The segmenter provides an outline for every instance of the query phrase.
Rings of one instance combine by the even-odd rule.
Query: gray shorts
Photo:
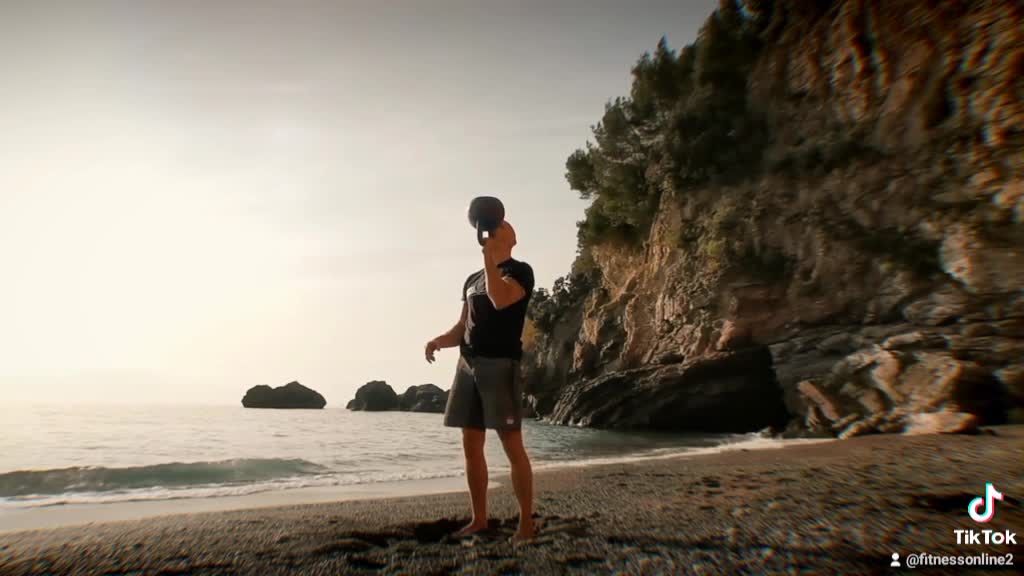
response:
[[[444,414],[444,425],[450,427],[488,429],[520,429],[522,417],[522,387],[518,359],[477,357],[469,360],[460,356]]]

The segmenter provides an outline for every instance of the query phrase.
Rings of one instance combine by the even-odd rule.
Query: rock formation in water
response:
[[[326,404],[325,398],[317,392],[294,381],[285,385],[273,388],[266,385],[257,385],[248,390],[241,401],[243,406],[247,408],[312,409],[322,409]]]
[[[403,394],[399,395],[384,381],[372,381],[358,388],[354,399],[348,403],[347,409],[357,411],[402,411],[443,413],[449,393],[432,384],[426,384],[415,386],[410,386]]]
[[[397,410],[399,406],[398,397],[394,390],[385,381],[372,381],[365,384],[358,389],[353,400],[346,405],[347,410],[362,411],[384,411]]]
[[[787,408],[791,432],[846,436],[866,433],[955,431],[1022,418],[1024,388],[1024,5],[1013,0],[961,3],[874,0],[745,2],[744,10],[724,0],[695,43],[676,53],[663,44],[635,65],[631,95],[609,103],[590,144],[567,161],[569,185],[593,201],[579,230],[580,253],[571,273],[534,299],[526,339],[525,373],[530,402],[539,414],[565,423],[736,431],[779,421],[779,402]],[[738,354],[756,356],[767,347],[775,377],[767,377],[764,359],[750,364],[750,374],[719,375]]]
[[[403,394],[399,396],[399,409],[403,411],[438,413],[443,413],[445,409],[448,397],[448,392],[432,384],[425,384],[417,386],[410,386]]]

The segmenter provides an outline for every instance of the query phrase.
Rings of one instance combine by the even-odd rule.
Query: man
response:
[[[464,302],[459,322],[447,332],[427,342],[425,352],[427,362],[433,362],[436,350],[456,346],[460,347],[460,356],[445,412],[444,425],[461,428],[467,479],[472,507],[472,520],[455,535],[466,536],[487,528],[487,494],[488,474],[484,451],[486,429],[496,430],[511,465],[511,479],[519,506],[519,526],[514,539],[521,542],[534,536],[532,513],[532,467],[524,446],[521,429],[522,395],[519,367],[522,350],[521,338],[527,308],[534,284],[533,269],[526,263],[512,259],[511,252],[517,241],[514,230],[508,222],[503,222],[485,242],[483,249],[484,268],[468,277],[463,287],[462,298]]]

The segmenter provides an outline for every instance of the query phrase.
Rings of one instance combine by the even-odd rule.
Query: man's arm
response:
[[[526,296],[525,290],[514,278],[503,276],[501,271],[493,260],[489,252],[485,251],[485,270],[487,295],[496,309],[500,310],[514,304]]]
[[[454,347],[459,345],[463,339],[468,312],[468,304],[464,302],[459,320],[453,327],[443,334],[433,339],[427,343],[425,351],[425,356],[428,362],[434,362],[434,352],[440,349]]]

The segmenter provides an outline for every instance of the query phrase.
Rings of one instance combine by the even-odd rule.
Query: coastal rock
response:
[[[1024,364],[1019,363],[1009,365],[997,371],[996,376],[1006,387],[1008,392],[1018,401],[1024,404]]]
[[[664,430],[714,432],[748,432],[784,425],[789,418],[771,367],[771,354],[764,347],[733,352],[718,353],[679,364],[647,367],[615,372],[577,383],[565,390],[548,418],[556,423],[603,428],[642,428]]]
[[[248,390],[241,401],[243,406],[247,408],[310,409],[322,409],[326,404],[325,398],[319,393],[294,381],[282,386],[273,388],[266,385],[254,386]]]
[[[961,433],[972,434],[978,432],[978,417],[972,414],[961,412],[950,412],[936,412],[910,415],[907,419],[907,423],[903,433],[907,435],[950,433]]]
[[[839,0],[818,11],[779,1],[759,38],[760,47],[739,87],[767,138],[760,167],[732,178],[680,186],[667,176],[679,167],[638,145],[628,160],[643,180],[635,199],[652,207],[651,221],[630,228],[634,242],[610,232],[589,234],[565,283],[573,287],[531,332],[523,362],[528,402],[543,417],[575,424],[658,426],[661,418],[637,399],[658,398],[659,385],[686,378],[671,371],[737,348],[769,347],[777,392],[799,431],[846,437],[869,433],[958,428],[953,414],[972,414],[980,426],[1024,418],[1020,363],[1024,355],[1024,216],[1024,158],[1017,135],[1024,124],[1024,104],[1015,92],[1024,50],[1017,3],[1007,0],[965,5],[956,15],[909,1]],[[743,403],[710,397],[718,415],[749,410]],[[681,137],[656,116],[641,127],[646,133]],[[633,190],[610,181],[609,185],[628,202]],[[952,137],[957,132],[985,135],[976,139]],[[727,150],[707,150],[709,158]]]
[[[932,326],[939,326],[953,322],[967,311],[970,305],[970,298],[963,290],[951,285],[947,285],[907,305],[902,310],[903,316],[909,321],[917,325]]]
[[[1007,416],[1007,422],[1014,424],[1020,424],[1024,423],[1024,364],[1020,363],[1014,363],[1006,366],[995,373],[997,378],[1005,387],[1008,394],[1012,398],[1011,405],[1012,407]]]
[[[808,380],[798,383],[799,403],[796,412],[804,415],[805,428],[814,431],[829,431],[843,438],[869,433],[903,431],[915,434],[934,432],[971,431],[980,423],[997,424],[1006,422],[1009,388],[987,369],[975,362],[963,359],[946,350],[908,350],[913,343],[924,344],[937,341],[932,337],[912,333],[885,339],[890,349],[876,346],[860,350],[836,362],[829,373],[817,382]]]
[[[396,410],[400,407],[398,397],[394,390],[384,381],[372,381],[365,384],[358,389],[354,399],[349,402],[346,406],[347,410],[360,411],[383,411]]]
[[[958,225],[946,233],[941,249],[941,262],[943,270],[958,281],[969,291],[976,294],[1011,293],[1019,291],[1024,284],[1024,254],[1016,244],[998,244],[983,238],[981,234],[965,225]]]
[[[417,386],[410,386],[404,393],[399,396],[399,409],[404,411],[436,413],[443,413],[447,402],[448,392],[432,384],[424,384]]]

